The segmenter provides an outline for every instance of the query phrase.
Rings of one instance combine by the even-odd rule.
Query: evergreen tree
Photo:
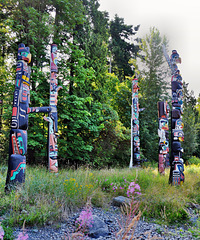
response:
[[[157,160],[158,152],[158,136],[157,131],[158,127],[158,123],[157,102],[166,100],[169,98],[169,94],[167,91],[168,87],[170,80],[167,76],[168,67],[163,55],[162,46],[164,43],[166,46],[166,38],[160,36],[160,32],[155,28],[151,28],[149,34],[142,39],[140,59],[137,63],[141,72],[139,79],[139,103],[141,107],[146,109],[140,113],[140,136],[141,146],[143,153],[147,159],[152,160]]]
[[[183,127],[184,135],[184,141],[182,145],[183,146],[184,154],[184,160],[186,161],[195,153],[196,149],[198,153],[197,145],[198,146],[197,140],[199,128],[199,123],[197,122],[198,118],[197,119],[198,113],[196,107],[196,99],[193,91],[189,91],[188,89],[188,85],[184,81],[183,86],[183,117],[184,129]]]
[[[113,59],[112,64],[112,72],[113,72],[121,79],[119,80],[124,80],[126,76],[130,76],[129,77],[133,76],[134,72],[132,68],[132,66],[129,62],[130,58],[135,58],[139,49],[138,45],[133,44],[133,37],[137,32],[139,28],[139,25],[137,26],[133,29],[133,25],[127,25],[124,23],[124,19],[119,17],[118,15],[115,15],[115,19],[110,22],[110,34],[111,38],[110,47],[111,55]]]
[[[94,100],[102,101],[103,97],[104,99],[103,89],[105,82],[106,75],[107,69],[107,54],[108,36],[109,38],[108,31],[108,12],[101,12],[99,9],[99,4],[97,0],[83,1],[85,17],[85,21],[81,24],[77,24],[75,30],[74,38],[78,45],[79,45],[80,49],[84,50],[84,53],[87,60],[85,63],[85,68],[92,68],[94,71],[94,78],[89,81],[85,82],[85,87],[82,91],[82,96],[92,96]]]

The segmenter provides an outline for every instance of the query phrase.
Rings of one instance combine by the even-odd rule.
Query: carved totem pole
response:
[[[140,165],[140,148],[139,129],[139,111],[138,92],[139,87],[138,86],[138,79],[136,78],[135,77],[132,81],[132,96],[131,115],[132,115],[131,122],[131,158],[129,168],[132,168],[134,164],[135,165]]]
[[[182,118],[183,111],[182,110],[182,105],[183,101],[182,100],[183,96],[182,89],[182,78],[176,64],[181,63],[181,59],[178,54],[176,50],[173,50],[170,59],[165,49],[163,46],[163,51],[167,61],[171,70],[171,75],[172,99],[171,122],[171,149],[170,166],[171,164],[169,182],[173,185],[181,185],[184,181],[184,162],[182,158],[183,149],[181,146],[181,142],[184,141],[183,125]]]
[[[169,115],[169,110],[170,112],[169,106],[167,102],[161,101],[162,102],[158,102],[158,111],[159,127],[158,131],[159,141],[159,154],[158,169],[159,173],[164,175],[165,173],[165,168],[169,166],[169,131],[168,133],[169,127],[169,121],[168,123]]]
[[[58,135],[58,126],[57,105],[57,101],[58,91],[63,87],[59,86],[58,87],[57,76],[58,69],[57,64],[57,45],[52,43],[51,47],[50,68],[50,102],[51,112],[50,112],[48,117],[44,116],[44,120],[48,121],[49,122],[48,127],[48,151],[47,149],[48,155],[48,167],[50,172],[54,172],[57,173],[58,171],[58,163],[57,159],[58,151],[57,141]]]

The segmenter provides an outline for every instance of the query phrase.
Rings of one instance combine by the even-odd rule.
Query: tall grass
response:
[[[106,169],[98,171],[87,168],[81,168],[77,170],[60,170],[58,176],[51,174],[43,167],[33,167],[27,166],[26,175],[26,181],[23,187],[20,187],[7,196],[4,192],[6,173],[6,169],[1,166],[0,177],[0,215],[3,215],[4,222],[10,226],[17,225],[22,225],[25,219],[26,225],[41,225],[50,221],[56,222],[66,220],[70,212],[74,211],[79,208],[84,206],[88,198],[91,198],[92,205],[107,208],[111,202],[114,196],[122,195],[126,196],[127,187],[129,182],[136,181],[140,185],[142,194],[142,201],[140,207],[143,212],[143,217],[147,219],[155,219],[166,224],[172,224],[175,222],[183,223],[189,219],[187,208],[187,203],[191,202],[200,204],[200,166],[191,165],[185,168],[185,183],[179,187],[173,187],[168,184],[169,171],[165,176],[160,176],[156,168],[136,168],[130,169],[126,168],[122,169]]]

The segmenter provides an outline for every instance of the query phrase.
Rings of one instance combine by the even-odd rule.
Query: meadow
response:
[[[26,173],[26,180],[23,187],[19,187],[6,196],[4,191],[7,169],[3,166],[0,167],[0,215],[2,218],[2,224],[11,227],[17,225],[21,227],[26,220],[26,226],[31,226],[36,225],[41,226],[46,223],[51,221],[59,225],[59,221],[65,221],[70,213],[85,205],[89,197],[92,205],[108,209],[112,201],[113,197],[121,195],[127,196],[127,189],[130,183],[134,181],[141,187],[140,208],[142,212],[142,218],[147,221],[155,221],[160,224],[170,225],[173,224],[180,225],[190,223],[191,216],[188,207],[192,204],[200,204],[200,165],[190,165],[185,167],[185,183],[181,186],[175,187],[168,184],[169,170],[168,168],[164,177],[158,174],[157,167],[131,168],[94,170],[82,167],[77,170],[67,169],[59,169],[59,175],[51,174],[42,166],[35,167],[27,166]],[[198,208],[193,211],[197,214]]]

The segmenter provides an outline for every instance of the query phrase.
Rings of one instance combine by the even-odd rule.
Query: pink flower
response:
[[[135,192],[136,194],[141,195],[141,193],[139,192]]]
[[[114,183],[109,184],[112,186],[113,184]]]
[[[93,221],[92,211],[90,207],[88,207],[80,213],[80,215],[77,220],[76,223],[80,225],[78,226],[84,228],[90,227],[91,227],[91,226],[93,222],[92,219]]]
[[[128,188],[127,193],[128,198],[130,195],[134,196],[134,194],[140,195],[142,194],[138,191],[141,191],[140,186],[134,182],[131,182]],[[137,189],[137,192],[135,192],[135,189]]]
[[[140,191],[141,190],[139,185],[137,184],[135,184],[135,188],[139,190]]]
[[[28,235],[29,234],[25,234],[22,232],[20,232],[18,236],[17,240],[27,240],[29,238]]]
[[[0,226],[0,240],[3,240],[4,235],[4,231],[2,226]]]
[[[135,182],[131,182],[129,186],[129,187],[134,186],[135,186]]]

